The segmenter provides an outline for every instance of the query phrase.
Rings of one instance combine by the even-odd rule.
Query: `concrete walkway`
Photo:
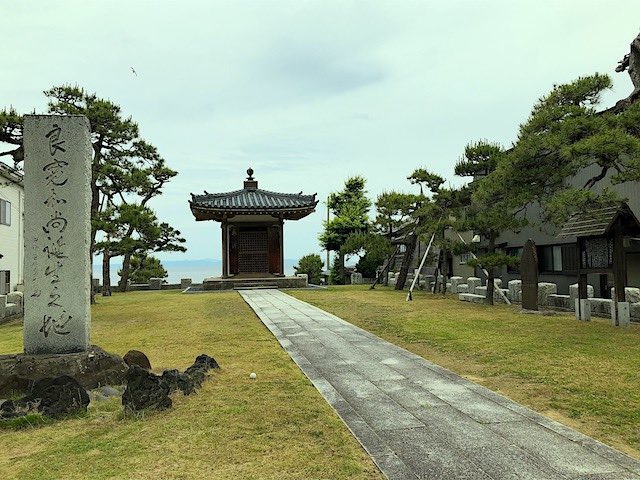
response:
[[[276,290],[247,290],[240,293],[293,359],[335,410],[389,479],[503,479],[640,480],[640,463],[601,443],[519,405],[506,398],[385,341],[326,312]]]

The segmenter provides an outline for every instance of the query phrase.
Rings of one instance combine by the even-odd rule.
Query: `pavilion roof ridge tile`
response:
[[[218,210],[244,210],[259,209],[274,210],[308,208],[313,208],[317,205],[316,194],[309,195],[305,195],[301,193],[283,193],[260,189],[249,189],[245,188],[230,192],[218,193],[210,193],[205,191],[204,195],[192,195],[193,199],[190,203],[193,207]]]

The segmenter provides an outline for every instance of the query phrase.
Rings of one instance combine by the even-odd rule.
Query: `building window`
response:
[[[538,263],[540,272],[558,272],[562,271],[562,251],[561,246],[557,245],[539,246],[538,253]]]
[[[0,199],[0,224],[7,225],[11,225],[11,203],[7,201]]]
[[[540,272],[562,272],[566,274],[572,273],[576,273],[578,269],[578,252],[576,244],[566,244],[562,245],[551,245],[538,247],[538,258]]]
[[[523,249],[523,247],[517,247],[513,248],[507,248],[506,253],[509,256],[515,257],[521,260]],[[519,265],[512,266],[507,264],[507,273],[514,274],[519,274],[520,272]]]
[[[464,253],[459,256],[459,264],[462,265],[467,264],[468,261],[474,258],[472,253]]]
[[[9,293],[10,293],[10,271],[6,270],[0,270],[0,295],[5,295]]]
[[[572,273],[577,274],[579,266],[579,257],[578,248],[577,244],[566,244],[562,246],[562,260],[564,268],[565,273]]]

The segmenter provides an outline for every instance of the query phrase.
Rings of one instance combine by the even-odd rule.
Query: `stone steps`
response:
[[[247,290],[268,289],[278,289],[278,285],[274,283],[243,283],[238,285],[234,285],[233,290]]]

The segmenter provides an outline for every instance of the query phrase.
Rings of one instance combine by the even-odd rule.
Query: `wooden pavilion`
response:
[[[628,325],[629,319],[629,305],[626,301],[625,294],[625,286],[627,282],[627,263],[625,257],[625,238],[640,236],[640,223],[632,211],[626,203],[622,202],[618,205],[575,214],[566,223],[558,236],[562,238],[577,236],[579,258],[578,277],[578,296],[576,308],[576,315],[581,320],[590,320],[587,291],[588,287],[587,274],[593,274],[612,275],[616,292],[612,307],[612,322],[616,325]]]
[[[206,192],[202,195],[191,194],[190,208],[197,221],[213,220],[221,223],[222,235],[222,278],[263,278],[284,276],[283,224],[285,220],[297,220],[305,217],[314,211],[318,202],[313,195],[278,193],[258,188],[258,182],[253,177],[253,171],[250,167],[242,189],[224,193],[210,193]]]

